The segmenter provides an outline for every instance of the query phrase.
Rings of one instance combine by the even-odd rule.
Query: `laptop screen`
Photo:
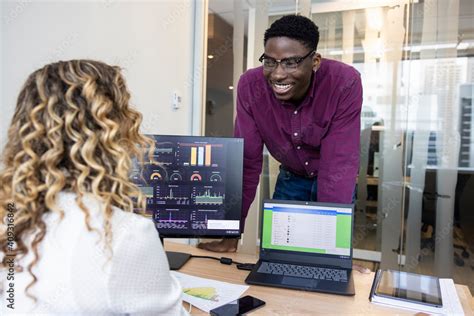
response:
[[[275,202],[271,201],[266,201],[263,205],[262,248],[267,249],[304,252],[331,255],[335,255],[342,258],[351,257],[352,216],[353,212],[352,205],[332,206],[322,203],[291,201],[286,202],[282,201]]]

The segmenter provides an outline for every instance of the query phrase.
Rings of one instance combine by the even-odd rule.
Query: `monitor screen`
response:
[[[173,136],[147,135],[155,140],[155,149],[152,162],[146,156],[143,168],[135,161],[131,177],[147,198],[147,206],[146,213],[152,216],[161,237],[209,237],[240,236],[241,202],[242,196],[243,150],[243,139],[191,136]]]
[[[293,201],[270,201],[264,201],[263,208],[262,237],[262,249],[280,250],[284,251],[301,252],[336,256],[342,258],[351,257],[352,220],[353,210],[352,205],[329,206],[324,203]]]

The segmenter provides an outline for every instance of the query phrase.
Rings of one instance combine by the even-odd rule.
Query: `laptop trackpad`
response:
[[[296,286],[302,288],[314,288],[318,285],[318,281],[314,279],[310,280],[303,278],[284,276],[281,283],[285,285],[294,286]]]

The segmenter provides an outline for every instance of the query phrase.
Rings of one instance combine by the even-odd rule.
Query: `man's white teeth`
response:
[[[288,84],[284,84],[274,83],[274,84],[277,88],[284,89],[288,88],[291,86]]]

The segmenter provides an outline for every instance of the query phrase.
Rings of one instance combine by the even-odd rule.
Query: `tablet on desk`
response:
[[[403,302],[419,304],[425,305],[438,308],[442,308],[442,299],[440,287],[439,278],[432,276],[416,274],[394,270],[378,270],[374,282],[371,295],[371,301],[377,301],[377,297],[393,300],[392,302],[399,301],[403,306]]]

